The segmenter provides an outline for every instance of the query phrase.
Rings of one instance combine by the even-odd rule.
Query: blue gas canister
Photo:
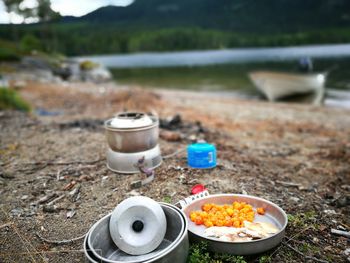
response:
[[[187,146],[188,166],[189,166],[193,168],[206,169],[210,168],[214,168],[216,165],[216,150],[215,146],[207,143],[197,143]]]

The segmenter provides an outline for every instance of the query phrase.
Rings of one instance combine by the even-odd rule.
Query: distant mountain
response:
[[[45,25],[41,24],[17,25],[16,29],[7,25],[0,25],[0,39],[16,42],[20,42],[19,48],[26,51],[39,50],[50,52],[58,52],[71,56],[91,54],[126,53],[150,51],[163,51],[217,49],[240,47],[290,46],[295,45],[340,43],[350,43],[350,0],[137,0],[128,7],[105,6],[81,17],[64,17],[58,22],[53,22]]]
[[[79,18],[64,18],[63,22],[77,22],[108,23],[123,27],[152,28],[178,27],[187,26],[234,31],[263,32],[289,32],[314,29],[334,27],[343,27],[350,26],[350,0],[136,0],[134,3],[126,7],[106,6]]]

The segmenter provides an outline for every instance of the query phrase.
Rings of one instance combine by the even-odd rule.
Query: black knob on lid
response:
[[[143,222],[139,220],[136,220],[132,225],[132,229],[136,232],[141,232],[143,230],[144,226]]]

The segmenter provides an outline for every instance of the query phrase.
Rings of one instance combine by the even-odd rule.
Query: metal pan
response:
[[[147,254],[138,256],[126,254],[117,247],[110,236],[109,227],[110,213],[95,223],[87,235],[84,242],[84,250],[86,258],[92,263],[99,262],[103,263],[142,262],[148,263],[153,262],[161,263],[178,262],[186,262],[189,248],[189,244],[187,230],[187,221],[183,213],[179,208],[169,204],[160,203],[166,216],[167,226],[167,231],[163,241],[157,249]]]
[[[197,242],[206,241],[208,244],[208,249],[214,252],[227,253],[235,255],[248,255],[261,253],[271,249],[279,244],[282,240],[285,234],[285,230],[288,221],[286,213],[279,207],[273,203],[264,199],[252,196],[233,194],[221,194],[219,195],[211,195],[195,200],[183,208],[188,224],[188,230],[191,243],[192,242]],[[256,214],[254,222],[266,222],[274,225],[279,229],[279,232],[269,237],[257,240],[242,242],[227,242],[219,240],[218,238],[206,237],[204,235],[205,225],[198,226],[189,219],[190,212],[197,210],[201,210],[202,205],[206,203],[212,203],[220,205],[226,204],[230,204],[235,201],[240,202],[245,202],[253,206],[253,208],[264,207],[266,212],[265,215],[260,215]]]
[[[153,123],[149,126],[137,128],[115,128],[111,125],[112,119],[106,121],[104,126],[105,126],[107,141],[109,146],[113,151],[123,153],[130,153],[141,152],[149,150],[153,148],[158,144],[159,130],[159,122],[157,118],[153,116],[151,116]]]

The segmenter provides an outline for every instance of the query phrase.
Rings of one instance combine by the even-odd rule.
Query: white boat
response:
[[[321,103],[324,95],[326,77],[327,73],[305,74],[272,72],[270,71],[256,71],[249,74],[250,78],[260,92],[270,101],[275,101],[293,96],[300,95],[314,94],[315,99],[313,103],[317,104]]]

